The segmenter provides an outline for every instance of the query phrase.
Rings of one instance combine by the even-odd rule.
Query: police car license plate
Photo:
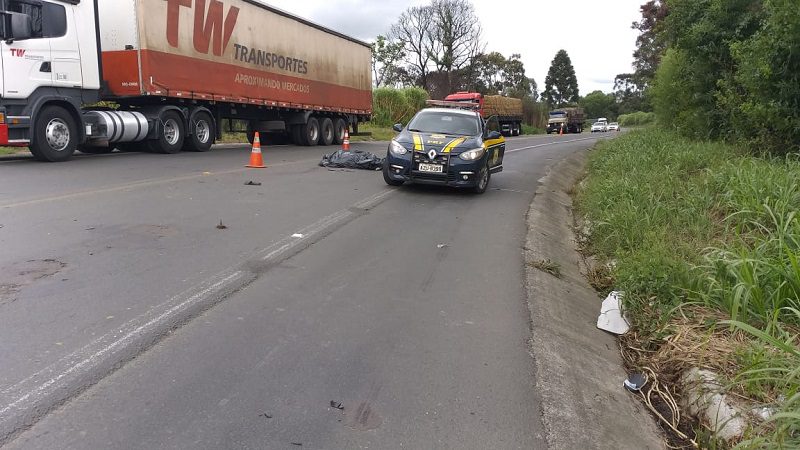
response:
[[[424,172],[438,173],[442,173],[443,171],[443,165],[435,164],[428,164],[423,163],[419,164],[419,171]]]

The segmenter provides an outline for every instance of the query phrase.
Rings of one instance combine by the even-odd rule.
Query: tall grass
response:
[[[385,127],[389,127],[396,123],[407,123],[415,113],[425,107],[425,102],[428,98],[428,94],[424,89],[412,88],[397,89],[391,88],[378,88],[373,91],[373,116],[371,122],[377,126]]]
[[[795,159],[758,159],[724,144],[686,140],[673,133],[656,128],[634,132],[600,144],[590,159],[588,177],[578,195],[578,208],[592,223],[589,249],[600,257],[615,261],[613,272],[617,288],[625,290],[629,308],[640,331],[655,333],[680,304],[698,303],[724,312],[730,320],[722,324],[709,323],[709,329],[721,326],[748,333],[753,348],[741,354],[736,364],[740,369],[735,381],[759,400],[783,397],[782,410],[771,423],[773,434],[747,441],[754,445],[800,445],[800,398],[800,353],[797,348],[800,325],[800,195],[800,163]]]
[[[651,112],[644,112],[638,111],[633,113],[625,114],[620,115],[617,120],[623,126],[634,126],[645,125],[650,124],[655,122],[656,120],[655,114]]]

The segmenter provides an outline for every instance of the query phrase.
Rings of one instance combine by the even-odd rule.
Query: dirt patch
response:
[[[29,260],[22,263],[2,267],[0,270],[0,306],[14,301],[21,289],[33,283],[37,280],[54,275],[62,270],[67,264],[53,259],[46,259],[44,260]]]

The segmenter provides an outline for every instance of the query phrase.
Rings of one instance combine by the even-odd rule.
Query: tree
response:
[[[379,35],[376,40],[372,45],[372,59],[373,81],[376,87],[389,86],[393,86],[404,81],[407,76],[407,71],[400,64],[405,56],[404,47],[402,43],[389,41],[385,36]]]
[[[614,118],[617,116],[617,109],[616,100],[613,94],[606,94],[601,91],[597,90],[580,99],[579,104],[585,111],[586,117],[591,118],[607,117]]]
[[[398,21],[393,25],[389,34],[391,39],[403,45],[406,69],[410,77],[414,79],[417,85],[431,92],[432,97],[436,98],[434,92],[448,93],[458,87],[465,87],[473,74],[472,63],[483,48],[481,37],[482,30],[471,3],[466,0],[432,0],[431,5],[410,7],[402,13]]]
[[[483,45],[481,40],[482,28],[471,3],[466,0],[433,0],[430,7],[433,25],[429,47],[430,57],[438,72],[445,74],[447,82],[446,90],[452,91],[455,84],[453,77],[455,73],[467,67],[481,51]]]
[[[558,51],[553,60],[545,80],[545,89],[542,95],[545,102],[552,106],[559,107],[564,106],[570,103],[576,103],[579,99],[579,93],[576,75],[570,59],[566,51],[562,49]]]
[[[389,35],[390,39],[397,42],[403,46],[404,59],[408,74],[416,80],[417,85],[425,89],[427,88],[431,59],[432,36],[430,30],[433,25],[431,6],[420,6],[418,7],[411,7],[401,14],[398,20],[391,28]]]
[[[614,94],[618,108],[618,114],[627,114],[638,111],[648,112],[652,110],[650,103],[645,94],[645,86],[641,78],[634,73],[619,74],[615,77],[614,86]]]
[[[489,95],[498,94],[504,88],[504,71],[507,61],[505,57],[498,52],[492,52],[490,53],[477,55],[474,59],[472,65],[472,71],[474,76],[472,87],[474,91]]]
[[[662,33],[665,20],[668,14],[667,4],[660,0],[651,0],[640,7],[642,17],[641,21],[632,23],[632,28],[641,31],[636,41],[636,49],[633,54],[634,58],[635,75],[643,86],[649,85],[654,79],[656,70],[666,49],[666,41]]]

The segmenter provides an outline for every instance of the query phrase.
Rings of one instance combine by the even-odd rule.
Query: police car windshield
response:
[[[409,130],[418,132],[435,133],[458,135],[476,135],[480,133],[478,126],[478,122],[475,117],[459,114],[455,114],[443,112],[430,112],[422,111],[414,118],[408,126]]]

